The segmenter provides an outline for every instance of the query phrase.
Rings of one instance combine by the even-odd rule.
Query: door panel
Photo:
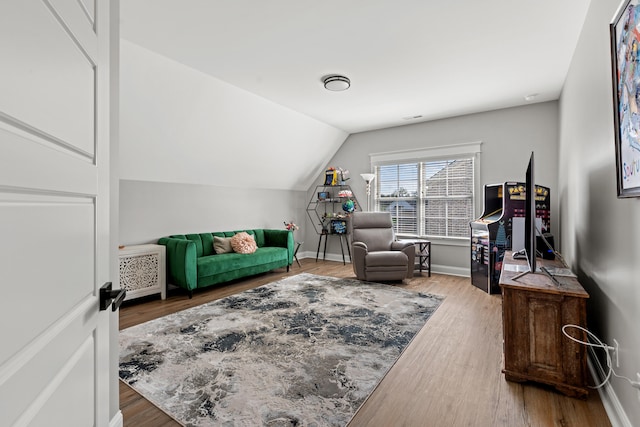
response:
[[[94,333],[97,315],[94,297],[88,297],[62,319],[31,343],[19,351],[16,355],[3,365],[2,382],[0,389],[0,405],[3,409],[0,413],[0,426],[23,425],[38,425],[28,422],[31,418],[36,416],[44,407],[51,406],[51,401],[63,401],[52,406],[60,412],[60,416],[65,417],[76,411],[77,402],[64,398],[79,394],[94,397],[95,383],[94,367],[95,340]],[[59,385],[70,382],[78,389],[72,392],[62,391]],[[91,365],[91,375],[86,375],[86,365],[88,359]],[[92,404],[81,410],[93,412],[93,400]],[[72,426],[77,424],[68,423],[50,424]],[[91,353],[91,357],[87,359],[86,353]],[[81,372],[75,372],[75,367]],[[78,363],[79,359],[85,362]]]
[[[0,73],[0,112],[38,133],[92,155],[94,151],[94,86],[95,78],[93,61],[86,55],[91,51],[95,52],[97,44],[94,33],[92,43],[80,50],[80,41],[71,35],[45,3],[35,0],[3,0],[0,16],[0,56],[2,60],[2,69]],[[75,5],[80,10],[78,3],[66,1]]]
[[[31,425],[36,426],[60,426],[64,425],[83,426],[93,426],[94,380],[93,374],[94,360],[94,342],[92,337],[87,339],[73,356],[66,363],[60,373],[51,383],[49,389],[45,389],[37,402],[30,409],[37,413]],[[75,403],[73,411],[64,413],[60,412],[58,408],[67,406],[67,399]],[[37,404],[43,403],[42,408]],[[89,393],[83,392],[90,389]]]
[[[92,23],[95,22],[95,6],[94,1],[96,0],[80,0],[80,3],[88,18]]]
[[[61,188],[66,193],[88,195],[96,191],[95,175],[96,171],[92,158],[85,156],[49,140],[39,137],[19,128],[17,123],[10,120],[3,121],[0,115],[0,139],[3,152],[0,158],[0,185],[6,188],[36,188],[40,190],[48,190],[53,194],[58,194]]]
[[[6,265],[3,269],[3,276],[11,279],[12,286],[7,286],[0,302],[0,310],[7,319],[20,319],[19,327],[7,329],[0,351],[0,364],[6,361],[18,351],[60,319],[82,300],[93,293],[95,272],[95,233],[93,200],[88,198],[6,193],[0,193],[0,236],[14,244],[0,246],[0,258]],[[37,315],[23,316],[24,307],[16,301],[29,301],[29,311]],[[34,282],[44,286],[33,286]]]
[[[99,287],[110,279],[109,220],[109,181],[109,33],[113,27],[109,23],[110,2],[100,0],[89,8],[86,1],[50,0],[3,0],[0,5],[0,185],[0,327],[2,342],[0,346],[0,426],[107,426],[113,413],[110,409],[110,322],[117,314],[98,310]]]

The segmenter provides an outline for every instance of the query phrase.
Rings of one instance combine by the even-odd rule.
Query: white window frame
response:
[[[413,163],[447,160],[452,160],[462,158],[473,158],[474,162],[473,191],[472,201],[473,211],[473,218],[477,217],[478,201],[482,193],[480,186],[480,159],[482,141],[473,142],[432,147],[410,150],[376,153],[370,154],[371,171],[375,174],[376,166],[392,164]],[[398,237],[418,237],[425,238],[448,245],[459,246],[467,245],[471,236],[463,237],[453,237],[421,235],[416,236],[400,235]],[[378,187],[377,179],[374,183],[373,206],[377,206],[379,185]]]

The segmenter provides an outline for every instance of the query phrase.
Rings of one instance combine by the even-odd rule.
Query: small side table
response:
[[[126,246],[119,250],[119,272],[120,286],[127,290],[126,300],[154,294],[159,292],[162,300],[166,299],[166,260],[165,262],[166,247],[162,245],[150,244],[138,245]]]
[[[428,277],[431,277],[431,242],[425,239],[408,239],[413,243],[416,249],[415,262],[415,270],[418,270],[421,274],[424,269],[428,272]]]

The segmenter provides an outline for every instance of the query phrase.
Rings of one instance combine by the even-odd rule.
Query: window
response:
[[[465,154],[454,154],[449,157],[410,159],[396,159],[384,161],[381,157],[404,157],[388,153],[381,155],[372,155],[376,177],[375,206],[376,211],[387,211],[391,213],[396,233],[402,235],[465,238],[469,238],[469,222],[474,219],[474,189],[476,172],[475,167],[475,152]],[[426,150],[421,150],[419,154],[424,155]]]

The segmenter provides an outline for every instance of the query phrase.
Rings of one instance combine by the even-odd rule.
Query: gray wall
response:
[[[125,180],[120,180],[120,244],[129,245],[133,244],[154,243],[161,237],[173,234],[195,233],[256,228],[272,228],[283,229],[285,220],[300,223],[305,214],[305,192],[286,190],[244,189],[204,185]]]
[[[552,233],[558,232],[558,166],[557,155],[558,133],[558,103],[554,101],[416,124],[350,135],[327,166],[342,167],[348,169],[352,178],[349,183],[361,205],[366,206],[365,184],[359,174],[371,171],[369,155],[373,153],[406,150],[482,141],[480,186],[508,181],[524,181],[526,169],[531,151],[536,151],[536,183],[551,188],[552,207],[551,211]],[[469,275],[469,242],[465,239],[461,240],[433,240],[433,270],[453,274]],[[332,259],[338,259],[340,252],[339,240],[332,240],[327,251],[332,253]],[[307,224],[305,236],[306,242],[312,242],[317,245],[318,237]],[[476,216],[482,212],[482,192],[476,200]],[[314,197],[315,185],[307,192],[307,201]],[[319,176],[316,182],[321,183],[324,176]]]
[[[590,295],[588,306],[588,325],[602,340],[610,344],[616,339],[620,346],[620,367],[615,371],[636,381],[636,372],[640,372],[640,335],[637,330],[640,320],[640,261],[640,227],[637,222],[640,217],[640,199],[617,199],[609,40],[608,25],[620,4],[620,0],[603,0],[596,2],[592,1],[561,97],[560,106],[560,169],[559,179],[561,199],[560,206],[562,245],[564,255],[577,273],[581,282]],[[631,425],[640,425],[640,406],[636,391],[624,379],[611,378],[612,389],[605,398],[619,401]]]
[[[347,137],[347,133],[305,115],[289,109],[122,39],[121,51],[120,124],[120,178],[131,180],[201,184],[245,188],[262,188],[305,191],[322,166],[336,151]]]

